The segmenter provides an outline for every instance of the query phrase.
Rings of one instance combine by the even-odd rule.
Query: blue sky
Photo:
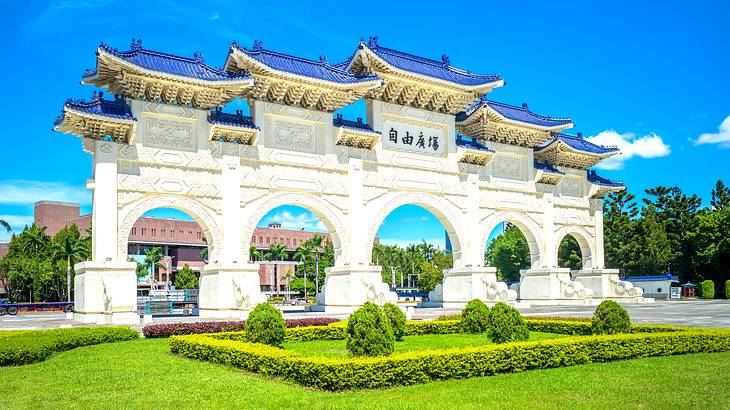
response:
[[[597,141],[619,145],[626,155],[607,164],[601,175],[624,181],[635,195],[655,185],[677,185],[708,200],[710,189],[719,177],[730,183],[730,57],[728,51],[730,2],[576,2],[486,1],[455,4],[419,1],[350,3],[209,1],[201,2],[85,0],[4,2],[0,6],[0,31],[3,41],[4,98],[0,100],[4,131],[0,144],[3,160],[0,169],[0,215],[18,229],[32,221],[32,202],[43,199],[79,202],[88,210],[91,196],[82,186],[90,174],[90,160],[77,137],[51,132],[52,122],[66,98],[87,98],[93,89],[78,84],[83,70],[94,65],[94,50],[101,41],[125,50],[132,38],[142,38],[144,47],[191,56],[195,50],[202,52],[210,64],[221,65],[232,40],[249,46],[256,38],[266,47],[315,59],[324,54],[334,63],[350,56],[360,38],[377,34],[382,45],[437,59],[446,52],[454,66],[482,73],[500,73],[508,84],[490,97],[516,105],[526,101],[535,112],[573,118],[577,130]],[[380,233],[396,241],[444,238],[437,221],[415,224],[407,221],[424,215],[410,207],[392,213]],[[284,208],[281,217],[316,228],[317,222],[297,208]],[[362,104],[344,110],[347,116],[364,115]]]

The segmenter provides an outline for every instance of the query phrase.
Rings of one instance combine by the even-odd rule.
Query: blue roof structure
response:
[[[490,149],[471,138],[462,136],[463,135],[457,135],[456,140],[456,145],[464,148],[477,150],[486,152],[490,152],[494,153],[495,151]]]
[[[534,161],[534,168],[541,171],[554,174],[563,175],[564,175],[564,172],[563,172],[558,169],[552,164],[546,161],[547,162],[541,162],[536,159]]]
[[[250,76],[248,72],[232,73],[206,64],[202,55],[196,52],[193,58],[184,57],[150,50],[144,49],[140,40],[133,39],[129,50],[121,52],[103,43],[99,47],[97,54],[104,52],[144,69],[172,75],[186,77],[199,80],[217,82],[217,81],[250,80]],[[97,70],[87,70],[83,78],[91,77],[96,74]]]
[[[253,46],[250,50],[242,47],[236,42],[232,43],[230,54],[233,50],[237,50],[260,63],[272,69],[292,74],[340,84],[351,84],[378,80],[378,77],[370,74],[366,75],[355,75],[346,71],[339,67],[329,64],[324,56],[320,57],[320,61],[315,61],[299,57],[264,49],[261,41],[255,41]]]
[[[236,110],[236,113],[227,113],[223,112],[221,107],[216,107],[208,116],[208,122],[212,124],[218,124],[228,126],[242,127],[243,128],[259,129],[259,127],[254,124],[252,117],[248,116],[244,116],[242,110]]]
[[[544,149],[555,143],[560,142],[564,143],[574,150],[600,155],[612,153],[616,153],[620,150],[615,147],[606,147],[591,143],[583,138],[582,133],[579,133],[575,136],[559,133],[554,133],[546,142],[534,148],[536,152]]]
[[[464,112],[456,115],[456,121],[459,122],[466,120],[475,112],[479,109],[485,107],[489,107],[504,117],[511,120],[527,123],[543,127],[555,127],[568,125],[572,125],[572,120],[568,118],[560,118],[547,116],[534,113],[529,110],[527,104],[523,104],[519,107],[495,101],[490,101],[485,98],[481,98],[477,103],[472,105]]]
[[[89,114],[118,119],[136,121],[136,119],[132,114],[130,106],[126,102],[123,96],[115,96],[115,100],[104,100],[102,91],[98,93],[95,91],[90,101],[68,99],[64,105],[64,109],[71,109]],[[64,118],[64,113],[54,120],[54,126],[60,124]]]
[[[624,186],[623,182],[619,181],[614,181],[598,176],[595,170],[588,170],[587,176],[587,180],[591,183],[596,185],[612,187],[622,187]]]
[[[361,41],[358,50],[366,48],[390,65],[401,70],[442,80],[466,86],[480,86],[487,85],[503,81],[501,76],[497,74],[478,74],[456,68],[450,65],[450,61],[447,55],[443,55],[441,61],[434,60],[427,58],[414,55],[384,47],[378,44],[377,36],[372,36],[367,43]],[[349,66],[354,56],[351,59],[344,63],[339,64],[338,66]]]
[[[342,114],[337,114],[333,119],[333,125],[336,127],[341,127],[353,129],[360,131],[368,132],[372,133],[381,134],[379,131],[375,131],[372,126],[362,121],[362,118],[357,118],[357,121],[348,120],[343,118]]]
[[[636,282],[643,282],[662,281],[666,281],[668,280],[673,282],[678,281],[678,275],[672,275],[668,271],[663,275],[638,276],[629,276],[622,278],[623,281]]]

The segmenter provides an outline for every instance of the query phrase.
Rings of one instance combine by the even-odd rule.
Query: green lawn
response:
[[[473,379],[430,383],[386,390],[328,393],[304,388],[295,384],[271,380],[223,366],[180,358],[169,353],[166,339],[148,339],[87,347],[57,354],[45,362],[25,366],[0,368],[0,409],[63,408],[257,408],[308,409],[333,408],[382,408],[413,409],[436,408],[614,408],[728,408],[730,401],[727,376],[730,372],[730,353],[664,357],[535,371]]]
[[[483,334],[433,334],[429,335],[405,336],[403,342],[396,342],[395,347],[395,353],[412,351],[433,350],[445,349],[459,347],[470,347],[491,344],[491,341]],[[285,349],[294,351],[304,356],[337,357],[348,357],[349,353],[346,348],[346,342],[343,340],[323,340],[321,341],[297,342],[288,342],[283,345]],[[565,335],[535,332],[530,332],[530,339],[532,341],[565,337]]]

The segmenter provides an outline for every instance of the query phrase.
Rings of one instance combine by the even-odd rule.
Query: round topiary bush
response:
[[[463,331],[469,333],[481,333],[487,330],[489,323],[489,315],[490,311],[487,305],[485,305],[480,299],[472,299],[465,307],[462,311],[460,319],[460,324]]]
[[[711,280],[707,280],[700,282],[699,286],[700,288],[700,294],[701,298],[706,299],[710,299],[714,298],[715,294],[714,282]]]
[[[391,303],[386,303],[383,307],[383,311],[386,316],[389,320],[391,327],[392,331],[396,341],[402,341],[405,331],[406,316],[402,310],[397,306]]]
[[[260,343],[278,347],[281,347],[285,337],[286,325],[281,311],[268,303],[259,303],[251,312],[248,317],[244,331],[246,339],[253,343]]]
[[[346,346],[353,356],[386,356],[393,353],[395,340],[389,320],[380,307],[370,302],[366,302],[361,308],[356,311],[349,317],[347,325],[347,339]]]
[[[607,300],[601,303],[596,309],[592,321],[592,334],[608,334],[625,333],[629,331],[630,327],[630,320],[628,312],[615,301]]]
[[[727,280],[725,283],[725,297],[726,299],[730,299],[730,280]]]
[[[517,341],[525,341],[529,339],[529,331],[525,322],[518,310],[502,302],[498,302],[489,312],[489,324],[487,330],[487,334],[494,343],[501,343]]]

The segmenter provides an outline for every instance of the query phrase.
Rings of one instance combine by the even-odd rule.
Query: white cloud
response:
[[[620,149],[620,153],[603,161],[595,167],[602,169],[613,170],[619,170],[624,168],[624,162],[636,156],[643,158],[654,158],[668,156],[671,152],[671,147],[663,141],[662,137],[653,133],[639,137],[632,133],[620,134],[613,130],[606,130],[594,136],[587,137],[586,140],[593,143],[605,146],[614,146]]]
[[[264,218],[263,223],[266,226],[271,223],[280,223],[282,228],[282,229],[301,230],[310,231],[327,232],[328,230],[324,223],[315,215],[310,212],[304,212],[297,214],[284,210]]]
[[[12,232],[7,232],[4,228],[0,228],[0,240],[9,240],[13,232],[14,233],[18,233],[27,225],[29,226],[33,224],[35,218],[31,215],[0,215],[0,219],[5,221],[12,227]]]
[[[710,144],[718,144],[722,148],[730,148],[730,115],[726,117],[720,125],[717,133],[706,133],[701,135],[694,141],[695,145]]]
[[[38,201],[45,200],[78,203],[82,205],[89,205],[91,202],[91,192],[82,187],[73,186],[58,182],[37,181],[25,180],[6,180],[0,182],[0,204],[16,205],[31,204]]]

